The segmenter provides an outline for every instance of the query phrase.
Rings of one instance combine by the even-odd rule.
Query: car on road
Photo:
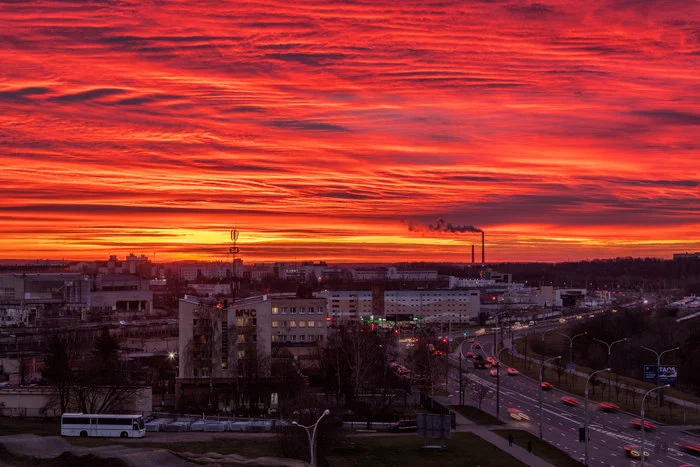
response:
[[[696,456],[700,456],[700,444],[686,444],[682,446],[683,450],[687,453]]]
[[[638,459],[641,457],[640,452],[641,451],[639,446],[631,444],[627,445],[626,444],[623,448],[629,458]],[[645,450],[644,455],[645,459],[649,457],[649,452]]]
[[[642,430],[641,429],[641,419],[636,418],[631,420],[630,420],[629,424],[634,428]],[[644,430],[647,431],[656,430],[657,426],[645,420],[644,423]]]
[[[565,396],[561,398],[561,401],[566,405],[572,407],[576,407],[580,406],[581,402],[576,399],[572,397],[566,396]]]
[[[542,382],[541,385],[542,390],[549,391],[549,390],[553,390],[554,388],[552,384],[548,382]]]
[[[482,349],[482,347],[480,343],[479,342],[475,342],[473,347],[475,348],[473,349]]]
[[[498,375],[498,371],[496,369],[492,369],[490,370],[490,374],[492,377],[496,377]]]
[[[601,402],[600,405],[601,410],[605,412],[615,412],[619,410],[621,408],[617,405],[609,402]]]
[[[482,329],[477,330],[475,334],[478,336],[481,336],[485,334],[486,333],[486,329],[484,328],[480,328]]]
[[[417,431],[417,420],[402,420],[389,426],[388,431],[395,433],[408,433]]]
[[[507,374],[510,376],[515,376],[519,374],[519,372],[516,368],[510,367],[507,370]]]
[[[521,410],[522,409],[516,408],[509,408],[508,411],[510,417],[517,421],[525,421],[530,420],[530,417]]]
[[[471,352],[466,352],[464,356],[466,357],[464,358],[471,358],[471,359],[475,358],[475,355]]]
[[[475,339],[473,338],[468,338],[468,343],[474,343],[475,341]]]
[[[490,364],[484,359],[480,356],[478,356],[473,360],[474,368],[477,369],[486,369],[490,367]]]
[[[532,320],[530,320],[528,325],[531,327],[532,327],[536,326],[536,322]]]
[[[559,318],[559,323],[562,324],[566,323],[566,319],[562,317],[563,318]]]

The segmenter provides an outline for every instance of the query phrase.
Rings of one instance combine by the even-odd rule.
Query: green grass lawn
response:
[[[505,423],[494,416],[476,407],[467,405],[463,406],[458,406],[449,406],[450,409],[454,410],[478,425],[501,425]]]
[[[266,438],[251,437],[247,438],[214,438],[209,441],[167,443],[159,442],[142,442],[126,444],[118,438],[81,438],[77,437],[65,438],[72,444],[87,447],[94,447],[118,444],[136,448],[166,449],[177,452],[185,452],[200,453],[214,452],[225,454],[235,453],[252,458],[265,456],[284,457],[281,452],[279,439],[275,436]]]
[[[332,467],[368,466],[377,467],[390,466],[413,467],[421,467],[435,465],[446,467],[480,466],[485,467],[520,466],[526,465],[475,435],[471,433],[454,433],[451,439],[446,441],[447,451],[431,452],[423,449],[424,439],[413,434],[375,437],[346,437],[343,441],[344,445],[331,450],[330,454],[326,456],[327,466]],[[437,444],[436,440],[431,440],[430,444]]]
[[[479,465],[486,467],[513,466],[517,467],[526,465],[472,433],[454,433],[451,439],[446,441],[447,450],[438,452],[424,450],[425,439],[414,434],[370,436],[338,436],[328,448],[323,456],[319,456],[320,465],[330,467],[368,466],[379,467],[385,466],[418,467],[438,464],[442,467],[473,466]],[[167,443],[129,443],[130,447],[161,449],[168,449],[178,452],[192,452],[197,453],[216,452],[224,454],[235,453],[251,458],[264,456],[283,457],[279,437],[259,438],[215,438],[211,441]],[[60,467],[66,466],[105,467],[117,466],[122,464],[111,464],[112,460],[97,460],[92,456],[84,459],[72,456],[51,461],[39,460],[27,457],[11,456],[0,446],[0,456],[6,464],[12,467],[29,467],[44,465]],[[92,447],[116,444],[127,445],[117,438],[65,438],[72,443],[86,447]],[[438,444],[436,440],[430,440],[430,444]],[[55,435],[55,432],[48,433],[44,430],[45,434]]]
[[[571,457],[565,452],[546,442],[540,440],[535,436],[528,432],[521,430],[498,429],[493,432],[507,439],[510,434],[514,439],[514,443],[526,449],[528,441],[532,441],[532,453],[544,460],[560,467],[580,467],[581,463]]]

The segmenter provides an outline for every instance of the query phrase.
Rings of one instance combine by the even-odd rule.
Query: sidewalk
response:
[[[554,465],[543,460],[536,455],[515,444],[509,447],[508,440],[497,434],[490,431],[491,428],[496,429],[502,429],[509,428],[508,424],[490,427],[482,426],[477,425],[459,413],[455,411],[457,427],[455,431],[460,432],[470,432],[474,434],[529,466],[538,467],[555,467]],[[446,400],[438,400],[442,403],[449,404]]]

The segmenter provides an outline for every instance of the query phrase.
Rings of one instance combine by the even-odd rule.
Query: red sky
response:
[[[346,261],[470,260],[470,244],[480,244],[479,234],[440,232],[427,228],[441,218],[454,225],[474,225],[486,231],[487,260],[550,261],[621,256],[670,256],[674,252],[700,250],[700,3],[677,0],[547,1],[391,2],[265,1],[255,2],[115,1],[0,2],[0,258],[104,258],[109,254],[158,253],[158,259],[225,259],[230,227],[239,228],[243,261],[306,259]]]

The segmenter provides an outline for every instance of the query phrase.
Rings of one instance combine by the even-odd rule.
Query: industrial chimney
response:
[[[475,263],[475,247],[473,243],[471,246],[471,262],[473,266]]]
[[[483,231],[482,232],[482,265],[485,265],[485,235]]]

